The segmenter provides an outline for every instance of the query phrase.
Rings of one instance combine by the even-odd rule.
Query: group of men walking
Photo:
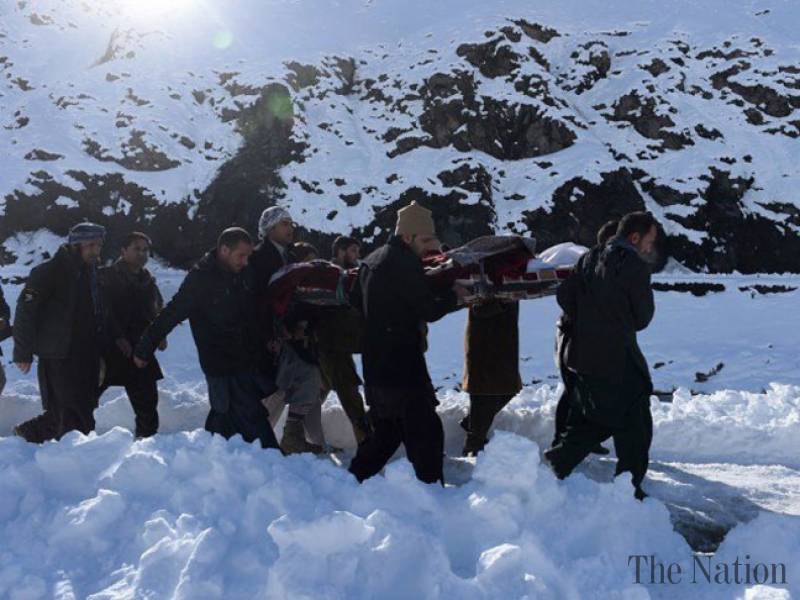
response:
[[[322,451],[321,404],[333,389],[352,425],[358,448],[348,470],[360,481],[379,473],[402,443],[420,481],[443,483],[444,432],[436,407],[438,403],[426,363],[427,325],[462,307],[468,290],[456,284],[442,291],[430,288],[421,258],[440,249],[431,212],[413,202],[398,212],[395,233],[388,242],[360,262],[360,243],[342,236],[333,243],[332,261],[344,269],[359,268],[349,308],[302,310],[278,321],[266,297],[271,276],[290,263],[319,257],[313,246],[294,243],[294,224],[288,211],[274,206],[262,212],[257,244],[245,229],[230,227],[188,273],[178,291],[166,305],[146,264],[152,244],[145,234],[134,232],[125,239],[119,259],[110,267],[96,268],[105,234],[103,227],[85,222],[71,228],[68,241],[50,259],[33,269],[20,295],[13,324],[14,362],[26,374],[36,354],[44,413],[14,428],[16,434],[34,443],[59,438],[70,431],[92,432],[100,394],[110,386],[124,386],[135,412],[137,438],[158,432],[157,381],[163,377],[154,352],[166,350],[169,332],[188,319],[208,388],[210,409],[204,428],[227,438],[237,434],[266,448],[281,448],[285,452]],[[607,452],[599,444],[613,436],[618,459],[617,473],[630,470],[639,499],[653,430],[649,410],[650,376],[635,337],[651,320],[654,308],[647,259],[658,227],[650,214],[634,213],[606,228],[608,236],[582,257],[573,274],[557,292],[563,312],[558,329],[558,354],[565,390],[559,405],[553,447],[544,453],[558,477],[566,477],[590,451]],[[468,307],[463,388],[470,396],[469,412],[461,424],[466,431],[464,455],[474,455],[484,448],[494,418],[519,391],[519,304],[488,300]],[[10,312],[0,290],[0,339],[11,334]],[[272,428],[286,405],[289,411],[280,445]],[[362,354],[366,413],[353,354]]]

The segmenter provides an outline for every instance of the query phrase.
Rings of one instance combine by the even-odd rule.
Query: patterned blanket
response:
[[[484,236],[452,250],[423,258],[423,265],[432,287],[440,289],[451,287],[456,282],[471,290],[466,303],[477,302],[491,298],[509,301],[537,298],[554,294],[557,287],[569,274],[585,248],[569,243],[561,244],[548,249],[536,256],[534,239],[517,236]],[[268,297],[275,314],[281,316],[285,314],[292,301],[325,306],[339,306],[348,304],[349,293],[357,277],[357,269],[346,271],[327,261],[318,260],[313,262],[288,265],[273,275],[268,288]]]

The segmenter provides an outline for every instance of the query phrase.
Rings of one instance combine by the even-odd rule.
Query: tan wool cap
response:
[[[421,206],[415,202],[411,202],[409,205],[399,210],[397,214],[396,235],[435,235],[435,228],[431,211]]]

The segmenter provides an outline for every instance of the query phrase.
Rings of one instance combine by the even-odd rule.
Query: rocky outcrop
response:
[[[325,251],[336,233],[352,233],[365,239],[367,249],[382,242],[393,229],[396,208],[413,199],[431,208],[443,240],[451,247],[496,230],[535,235],[542,247],[568,240],[591,246],[599,226],[632,210],[652,210],[665,227],[659,242],[660,266],[670,257],[693,269],[729,272],[800,271],[800,202],[785,182],[797,172],[765,162],[763,156],[785,157],[783,144],[800,136],[800,70],[759,37],[735,37],[711,48],[675,35],[639,46],[636,30],[572,32],[510,16],[474,39],[438,41],[409,53],[378,46],[353,55],[330,55],[311,62],[285,61],[282,72],[260,75],[242,65],[209,69],[197,64],[156,89],[136,66],[152,44],[167,43],[168,36],[140,34],[134,27],[117,27],[88,68],[108,90],[66,85],[56,92],[33,80],[12,43],[0,43],[0,71],[9,108],[0,119],[0,142],[11,139],[27,176],[3,194],[0,244],[15,233],[45,228],[63,235],[73,222],[87,218],[109,226],[108,257],[116,254],[122,234],[136,228],[152,235],[158,254],[171,264],[187,266],[212,244],[221,228],[237,224],[254,231],[260,211],[276,202],[290,207],[303,228],[302,236]],[[72,120],[77,151],[49,140],[34,108],[45,104],[62,120]],[[38,32],[59,27],[57,11],[42,16],[17,8]],[[187,180],[201,172],[200,184],[163,190],[158,182]],[[221,131],[237,137],[234,144]]]

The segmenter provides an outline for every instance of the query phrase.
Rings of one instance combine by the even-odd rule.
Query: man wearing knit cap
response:
[[[443,482],[442,464],[444,435],[441,421],[436,411],[437,400],[426,365],[423,329],[426,323],[436,321],[455,308],[465,293],[464,288],[457,286],[439,295],[430,290],[420,258],[440,248],[430,211],[413,202],[399,211],[395,233],[388,243],[368,256],[362,264],[352,298],[352,303],[362,311],[366,321],[362,355],[366,398],[374,431],[373,435],[360,445],[349,469],[360,482],[380,472],[401,444],[405,445],[408,458],[414,467],[417,478],[426,483]]]
[[[14,349],[12,358],[22,373],[29,373],[34,355],[38,356],[38,378],[44,413],[16,427],[14,432],[28,441],[38,443],[59,438],[69,431],[77,430],[87,434],[95,428],[93,413],[97,406],[99,385],[100,353],[103,332],[104,314],[96,276],[96,267],[106,232],[102,226],[86,222],[75,225],[69,232],[68,243],[61,246],[53,257],[33,269],[18,300],[13,327]]]
[[[283,208],[274,206],[264,210],[259,220],[258,227],[260,241],[256,246],[250,258],[250,262],[255,276],[256,296],[260,311],[261,325],[264,332],[265,344],[269,344],[271,349],[269,356],[268,372],[274,377],[276,374],[277,352],[273,322],[273,317],[269,304],[266,300],[266,293],[271,277],[280,269],[290,262],[289,251],[294,240],[294,223],[289,212]]]

